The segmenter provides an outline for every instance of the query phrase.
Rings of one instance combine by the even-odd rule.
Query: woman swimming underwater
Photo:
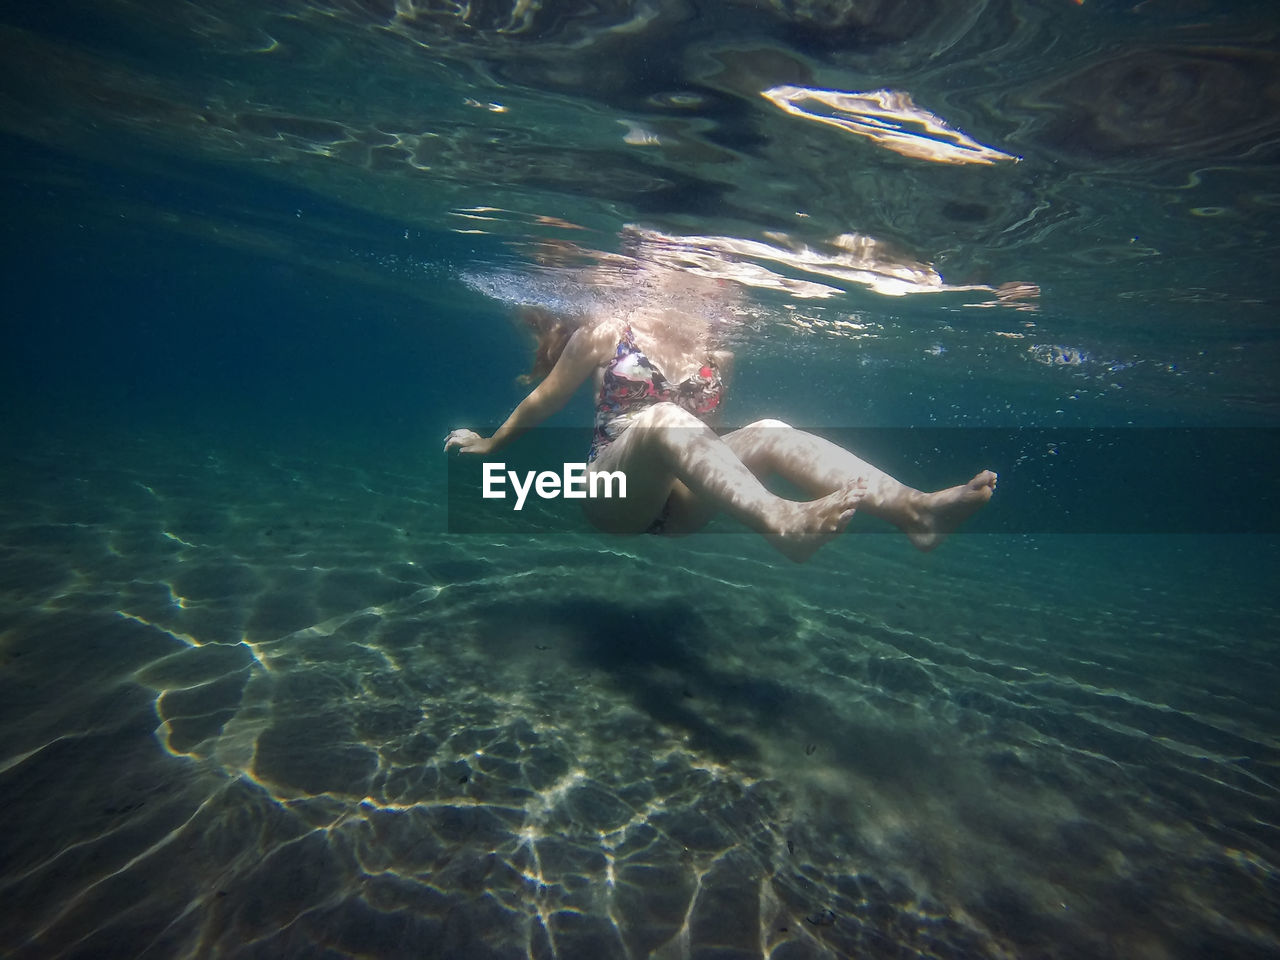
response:
[[[931,550],[992,497],[997,475],[986,469],[964,484],[930,493],[908,487],[834,443],[775,420],[761,420],[720,437],[709,425],[719,410],[731,374],[732,354],[714,349],[710,322],[673,309],[637,310],[628,319],[612,316],[589,320],[577,327],[547,311],[528,309],[524,317],[538,336],[538,358],[534,373],[546,375],[490,438],[468,429],[454,429],[445,439],[445,449],[481,455],[496,451],[561,408],[588,379],[593,379],[597,403],[588,470],[624,472],[627,480],[626,498],[589,498],[583,501],[588,520],[603,532],[685,534],[701,529],[720,510],[759,532],[787,557],[800,562],[843,530],[857,509],[895,524],[920,550]],[[795,502],[772,494],[762,481],[778,475],[815,499]]]

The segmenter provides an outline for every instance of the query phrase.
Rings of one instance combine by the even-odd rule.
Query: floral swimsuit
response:
[[[606,367],[600,392],[597,402],[593,440],[588,460],[593,462],[602,451],[630,426],[634,415],[649,407],[662,402],[671,402],[704,420],[716,411],[721,401],[724,387],[720,374],[713,362],[708,360],[697,373],[676,384],[670,383],[663,374],[636,345],[631,327],[626,325],[614,357]]]

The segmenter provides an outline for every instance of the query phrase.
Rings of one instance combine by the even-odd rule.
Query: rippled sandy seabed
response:
[[[1207,538],[958,538],[923,560],[891,536],[848,537],[797,575],[749,536],[708,536],[680,543],[649,539],[449,537],[440,533],[439,479],[284,456],[252,458],[195,443],[151,440],[109,450],[52,445],[22,455],[4,480],[0,702],[1,948],[7,957],[331,956],[336,957],[1129,957],[1264,956],[1275,951],[1276,669],[1265,648],[1278,616],[1249,575],[1210,573],[1224,549]]]

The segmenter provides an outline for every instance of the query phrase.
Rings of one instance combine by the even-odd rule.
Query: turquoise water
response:
[[[0,555],[0,953],[7,957],[1052,957],[1271,957],[1279,947],[1276,488],[1247,470],[1276,456],[1276,17],[1266,4],[605,4],[560,7],[363,2],[142,4],[35,4],[0,14],[0,123],[5,281]],[[605,281],[635,266],[685,284],[674,306],[720,314],[738,361],[726,422],[772,417],[835,433],[879,428],[877,454],[914,483],[951,483],[987,465],[1002,474],[985,533],[959,534],[927,556],[868,521],[799,567],[723,520],[697,538],[605,537],[578,526],[457,525],[440,440],[453,427],[493,427],[521,399],[530,346],[513,321],[516,307],[632,309],[666,290]],[[511,455],[529,460],[587,446],[592,403],[585,393]],[[1158,456],[1168,428],[1195,428],[1236,459]],[[1105,438],[1113,458],[1072,460],[1079,437]],[[934,457],[912,445],[921,428],[948,430]],[[1012,453],[971,463],[996,428]],[[1088,534],[1074,532],[1063,505],[1088,513]]]

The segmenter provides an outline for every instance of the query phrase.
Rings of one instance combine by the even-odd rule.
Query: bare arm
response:
[[[559,410],[578,389],[611,354],[619,336],[612,323],[601,323],[589,329],[581,329],[573,334],[551,372],[515,409],[492,437],[485,438],[468,429],[453,430],[446,439],[445,451],[456,448],[462,453],[485,454],[500,448],[525,431],[537,425]]]

